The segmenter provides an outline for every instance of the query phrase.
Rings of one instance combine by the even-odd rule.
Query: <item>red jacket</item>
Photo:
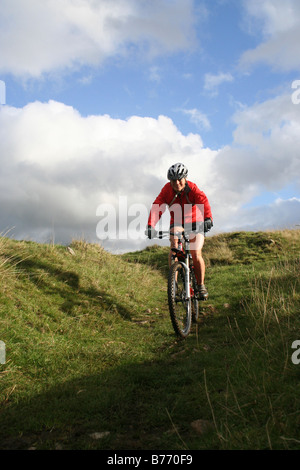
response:
[[[188,180],[185,188],[182,192],[177,194],[172,187],[171,183],[167,183],[163,188],[153,203],[148,220],[148,224],[154,228],[168,205],[171,217],[170,221],[170,225],[183,225],[184,223],[201,222],[207,218],[212,218],[211,208],[206,195],[197,187],[197,185],[189,181]]]

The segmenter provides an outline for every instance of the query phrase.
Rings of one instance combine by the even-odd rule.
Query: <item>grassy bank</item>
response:
[[[0,339],[6,343],[6,363],[0,366],[0,449],[7,449],[233,449],[300,449],[300,366],[292,363],[292,342],[299,340],[300,312],[299,271],[300,231],[295,231],[224,234],[207,238],[205,248],[207,269],[206,282],[211,297],[203,306],[200,321],[186,341],[177,341],[170,323],[166,300],[167,249],[157,246],[142,251],[119,256],[107,253],[101,247],[80,241],[73,242],[70,248],[4,239],[0,239]]]

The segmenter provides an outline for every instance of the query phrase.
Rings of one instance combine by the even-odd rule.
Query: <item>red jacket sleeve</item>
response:
[[[192,189],[192,190],[194,194],[194,199],[196,200],[192,201],[196,204],[199,204],[204,206],[204,219],[209,218],[213,219],[212,214],[211,207],[209,203],[208,199],[205,193],[199,189],[195,184],[193,188]]]
[[[162,189],[161,191],[153,203],[151,209],[150,214],[148,220],[148,225],[152,226],[154,228],[160,219],[162,215],[165,211],[168,204],[168,184],[166,184]]]

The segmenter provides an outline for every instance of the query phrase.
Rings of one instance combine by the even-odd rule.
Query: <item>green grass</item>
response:
[[[207,238],[204,251],[207,266],[206,281],[211,298],[202,306],[200,322],[193,327],[192,334],[184,341],[177,340],[172,329],[166,300],[167,292],[168,249],[158,246],[121,256],[107,253],[100,246],[78,241],[72,243],[73,255],[66,247],[15,241],[4,237],[0,239],[0,339],[6,343],[6,363],[0,366],[0,449],[7,449],[157,449],[161,450],[226,449],[300,449],[300,367],[291,362],[293,340],[299,340],[300,312],[299,273],[300,231],[269,232],[224,234]],[[200,435],[192,428],[191,423],[200,419],[211,423],[209,430]]]

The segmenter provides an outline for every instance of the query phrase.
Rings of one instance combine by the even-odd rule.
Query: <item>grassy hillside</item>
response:
[[[166,303],[167,290],[166,285],[168,249],[157,246],[145,250],[120,256],[107,253],[99,246],[75,240],[70,247],[46,245],[0,238],[0,339],[6,343],[6,363],[0,366],[0,449],[7,449],[198,449],[300,449],[300,366],[292,363],[292,342],[300,340],[299,327],[300,296],[299,274],[300,232],[295,231],[224,234],[207,238],[204,252],[207,266],[206,282],[210,295],[209,302],[203,303],[200,321],[185,341],[178,341],[173,332]]]

